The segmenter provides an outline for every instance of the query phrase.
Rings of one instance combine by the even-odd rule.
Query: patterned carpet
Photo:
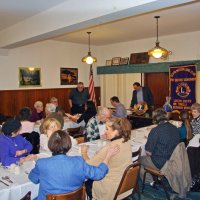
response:
[[[145,188],[143,194],[141,194],[141,200],[165,200],[166,198],[164,190],[158,185],[154,188],[148,184],[145,184]],[[170,199],[175,200],[200,200],[200,192],[188,192],[186,198],[178,198],[177,194],[173,193],[169,185],[166,187],[168,188],[167,191],[169,192],[170,198]],[[138,200],[138,197],[136,193],[134,196],[134,199],[137,200]],[[141,190],[141,182],[139,183],[140,187],[140,192]],[[129,198],[126,198],[126,200],[131,200],[130,196]]]

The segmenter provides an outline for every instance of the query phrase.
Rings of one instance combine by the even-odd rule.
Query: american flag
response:
[[[93,72],[92,65],[90,65],[90,69],[89,80],[89,85],[88,89],[89,89],[90,98],[95,104],[96,106],[96,100],[94,87]]]

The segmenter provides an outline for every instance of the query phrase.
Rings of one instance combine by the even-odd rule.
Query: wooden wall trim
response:
[[[27,106],[33,109],[34,102],[38,100],[43,101],[44,105],[49,102],[50,98],[54,96],[58,98],[59,104],[61,106],[65,109],[66,112],[70,112],[68,101],[69,95],[72,89],[73,88],[53,88],[49,89],[36,89],[16,90],[0,90],[0,101],[1,99],[0,113],[1,113],[7,116],[14,116],[18,114],[20,109],[25,106]],[[100,87],[95,87],[95,96],[96,94],[97,105],[100,105]]]

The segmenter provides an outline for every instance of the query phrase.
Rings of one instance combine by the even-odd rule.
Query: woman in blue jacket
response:
[[[29,155],[32,149],[32,145],[20,135],[18,134],[20,130],[21,126],[21,124],[19,120],[17,119],[11,119],[13,118],[9,119],[3,124],[2,129],[2,134],[0,134],[0,162],[1,162],[3,166],[8,166],[13,163],[18,163],[16,162],[22,163],[35,157],[34,155]]]
[[[99,166],[95,167],[88,164],[83,160],[81,156],[67,156],[66,153],[70,150],[71,146],[71,141],[69,135],[63,131],[59,130],[52,134],[49,140],[48,145],[49,148],[52,152],[52,157],[40,159],[37,162],[34,169],[33,168],[29,175],[29,179],[36,184],[40,183],[38,197],[35,199],[42,200],[46,200],[46,194],[59,194],[71,192],[77,189],[84,183],[85,179],[99,180],[103,178],[108,172],[108,167],[107,165],[111,157],[119,152],[119,146],[116,145],[109,148],[107,152],[107,155],[105,159]]]

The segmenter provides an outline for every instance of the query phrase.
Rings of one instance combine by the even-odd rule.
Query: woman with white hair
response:
[[[33,109],[32,114],[29,119],[32,123],[33,122],[41,123],[41,121],[45,116],[43,110],[43,102],[39,101],[36,101],[34,104],[34,111]]]

